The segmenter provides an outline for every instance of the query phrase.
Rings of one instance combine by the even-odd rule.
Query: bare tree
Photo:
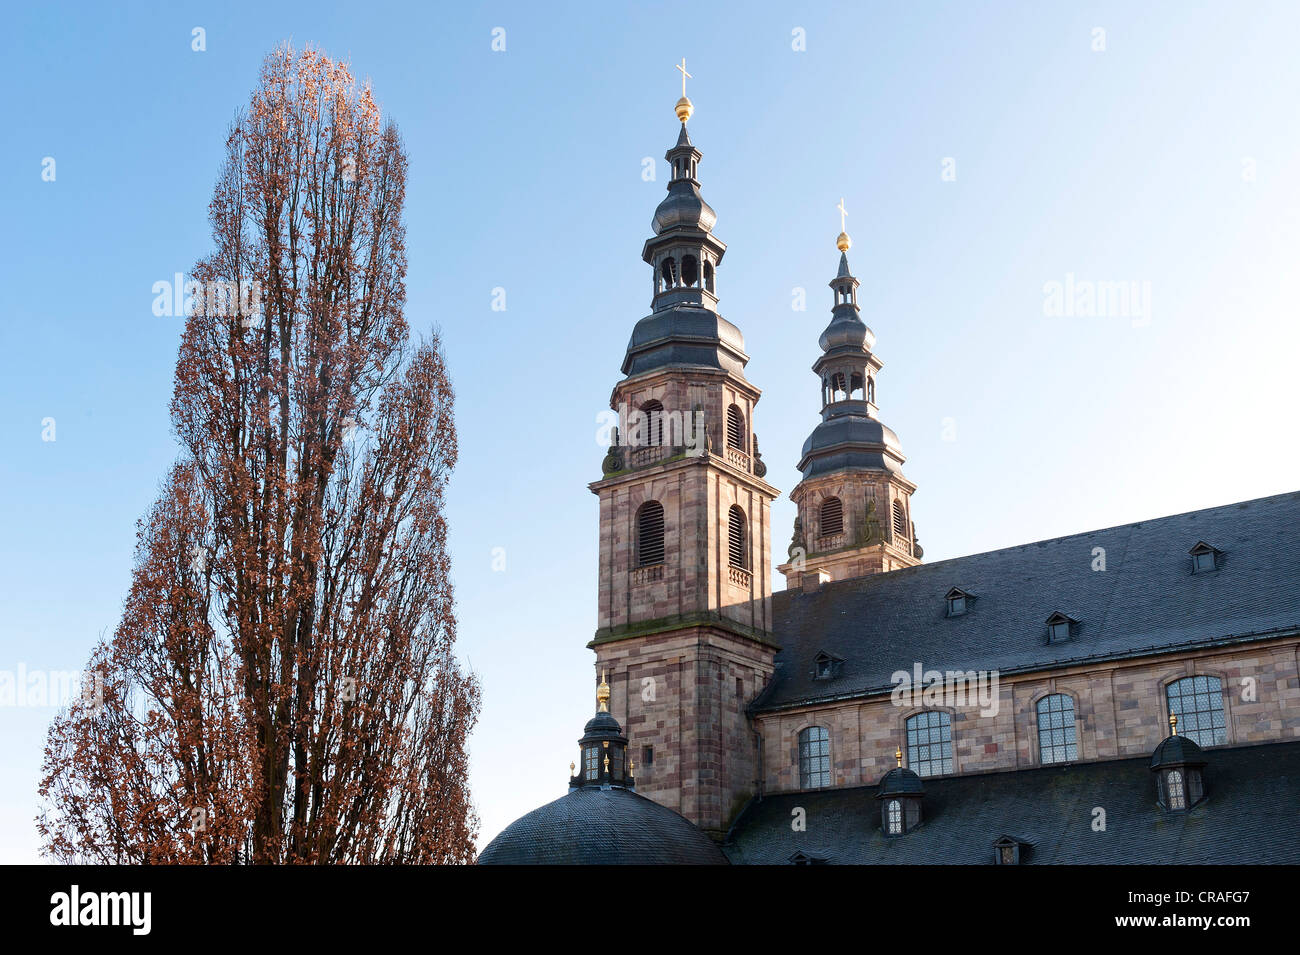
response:
[[[442,495],[457,454],[452,391],[437,338],[412,346],[404,312],[406,263],[402,214],[407,164],[400,137],[346,67],[309,48],[297,54],[286,45],[268,57],[250,105],[233,126],[209,211],[215,249],[192,273],[201,286],[181,339],[171,411],[184,452],[140,527],[133,581],[121,623],[89,663],[103,678],[103,698],[78,701],[50,725],[41,792],[46,804],[38,823],[45,852],[55,858],[108,862],[462,862],[472,860],[476,824],[467,789],[466,737],[479,712],[479,686],[458,664]]]

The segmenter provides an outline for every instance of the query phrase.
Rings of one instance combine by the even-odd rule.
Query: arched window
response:
[[[1168,781],[1166,791],[1168,808],[1172,810],[1181,810],[1186,808],[1181,770],[1174,769],[1168,772],[1167,777]]]
[[[1040,760],[1042,764],[1069,762],[1077,760],[1077,742],[1073,698],[1064,694],[1053,694],[1038,700],[1037,714]]]
[[[893,528],[896,535],[904,540],[908,540],[907,527],[907,520],[902,506],[899,500],[895,499],[892,504],[892,512]]]
[[[875,402],[875,384],[874,377],[869,377],[867,381],[867,401],[874,404]]]
[[[656,400],[651,400],[642,404],[639,410],[645,415],[645,445],[650,446],[661,446],[663,442],[664,409],[661,403]]]
[[[739,407],[733,404],[728,407],[726,417],[726,434],[727,446],[744,452],[746,448],[746,433],[744,416]]]
[[[1169,713],[1177,716],[1177,731],[1203,747],[1227,743],[1225,714],[1221,680],[1216,676],[1200,675],[1181,679],[1169,683],[1166,689]]]
[[[909,718],[906,723],[908,767],[921,776],[949,774],[953,771],[951,718],[948,713],[939,711],[927,711]]]
[[[714,269],[712,264],[706,261],[703,269],[705,289],[710,292],[714,292]]]
[[[821,503],[819,520],[820,534],[826,536],[840,534],[843,530],[843,510],[841,500],[837,497],[831,497],[826,499]]]
[[[677,283],[677,267],[675,259],[671,257],[667,257],[662,261],[661,268],[662,289],[666,290],[675,287]]]
[[[682,258],[681,268],[682,284],[687,287],[695,287],[699,277],[698,263],[694,256],[687,255]]]
[[[644,503],[637,512],[637,534],[636,549],[638,567],[662,563],[665,557],[664,534],[664,510],[660,503],[652,500]]]
[[[746,522],[744,513],[739,506],[734,505],[729,509],[728,520],[728,553],[730,566],[748,570],[748,550],[746,544]]]
[[[820,726],[813,726],[802,731],[798,736],[799,754],[799,769],[800,787],[806,789],[826,787],[830,786],[830,758],[828,729]]]
[[[887,833],[891,835],[900,834],[903,832],[903,817],[901,804],[899,800],[895,799],[888,802],[887,809]]]

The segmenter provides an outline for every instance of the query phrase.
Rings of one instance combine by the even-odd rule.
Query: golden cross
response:
[[[837,207],[841,214],[841,230],[842,232],[846,231],[845,226],[845,218],[847,214],[844,204],[844,200],[842,197]]]
[[[683,58],[680,65],[675,65],[675,68],[679,70],[682,74],[682,96],[686,97],[686,78],[694,78],[686,70],[686,63],[685,58]]]

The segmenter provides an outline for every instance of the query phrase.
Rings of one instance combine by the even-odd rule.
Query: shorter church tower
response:
[[[923,558],[911,517],[911,496],[916,488],[902,473],[904,458],[898,436],[878,419],[876,377],[883,364],[874,352],[875,336],[861,318],[857,298],[858,280],[851,274],[846,254],[852,241],[843,229],[836,242],[841,255],[837,274],[829,284],[835,294],[831,321],[818,340],[823,353],[812,366],[821,381],[822,420],[804,444],[798,466],[803,476],[790,495],[798,509],[787,562],[777,569],[785,575],[789,590],[812,586],[824,579],[839,580],[914,566]]]

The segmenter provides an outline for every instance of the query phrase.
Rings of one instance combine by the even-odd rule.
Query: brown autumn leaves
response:
[[[38,823],[45,853],[58,860],[104,863],[443,863],[471,861],[476,825],[467,785],[466,737],[478,714],[479,689],[453,658],[455,630],[443,495],[457,452],[452,392],[437,338],[412,346],[404,313],[406,260],[402,219],[407,161],[397,132],[346,68],[315,51],[282,48],[267,58],[250,106],[234,123],[209,210],[215,249],[192,273],[200,283],[245,283],[259,293],[260,310],[212,308],[212,295],[187,318],[176,366],[172,418],[183,451],[140,527],[132,585],[116,632],[94,650],[87,669],[103,676],[102,701],[87,697],[54,720],[48,732]]]

